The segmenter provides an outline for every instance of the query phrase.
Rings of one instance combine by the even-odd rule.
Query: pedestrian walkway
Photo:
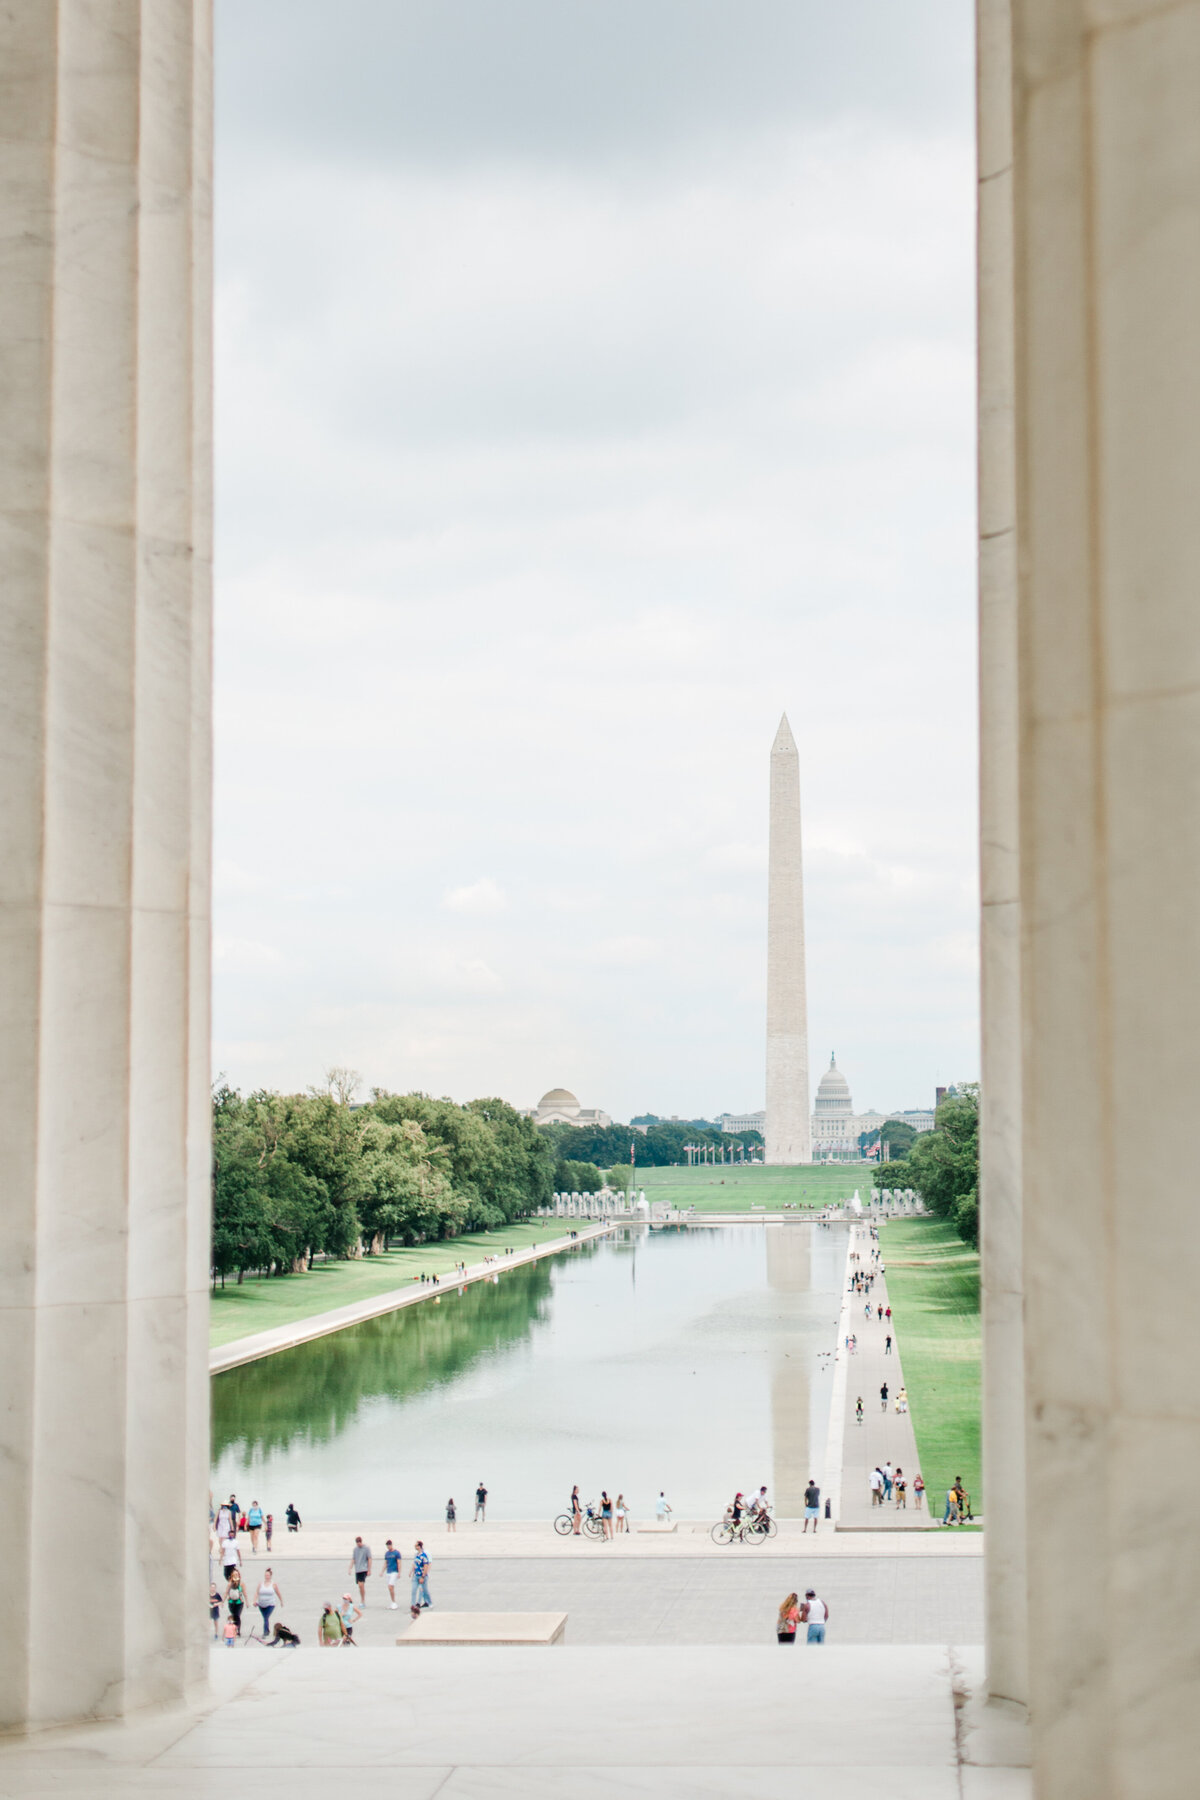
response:
[[[888,1309],[886,1279],[877,1274],[869,1296],[850,1295],[847,1329],[857,1336],[857,1351],[848,1357],[841,1487],[838,1530],[915,1531],[931,1526],[927,1504],[917,1510],[912,1482],[920,1467],[911,1413],[895,1411],[895,1398],[903,1384],[902,1359],[893,1321],[877,1319],[878,1306]],[[873,1503],[868,1479],[873,1469],[887,1462],[902,1469],[908,1485],[907,1508],[897,1508],[894,1497],[880,1506]],[[848,1264],[849,1272],[871,1269],[871,1251],[876,1247],[868,1225],[853,1226],[851,1249],[859,1252],[861,1261]],[[861,1396],[863,1403],[863,1424],[856,1423],[856,1401]],[[886,1409],[881,1405],[880,1390],[885,1381],[889,1390]],[[869,1322],[864,1311],[868,1297],[874,1311]],[[893,1338],[891,1354],[885,1352],[888,1334]],[[843,1341],[838,1353],[846,1354]]]

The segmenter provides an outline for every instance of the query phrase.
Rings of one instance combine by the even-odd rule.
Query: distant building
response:
[[[723,1133],[736,1133],[753,1132],[764,1133],[766,1114],[763,1110],[758,1112],[728,1113],[719,1114],[714,1122]]]
[[[817,1090],[812,1118],[812,1158],[813,1162],[861,1160],[851,1094],[846,1078],[836,1066],[835,1057],[831,1054],[830,1065],[823,1075]]]
[[[576,1096],[568,1090],[559,1088],[551,1090],[544,1094],[536,1107],[525,1111],[525,1116],[532,1118],[536,1125],[546,1125],[559,1123],[605,1130],[613,1123],[610,1115],[599,1109],[583,1109]]]

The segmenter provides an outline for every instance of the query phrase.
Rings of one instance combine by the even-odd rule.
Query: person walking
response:
[[[297,1509],[293,1503],[289,1503],[286,1510],[286,1521],[288,1533],[296,1533],[301,1527],[302,1521]]]
[[[241,1617],[246,1598],[240,1570],[235,1568],[226,1589],[225,1600],[230,1613],[234,1620],[236,1635],[241,1638]]]
[[[453,1497],[450,1497],[447,1502],[445,1515],[448,1532],[456,1533],[456,1507]]]
[[[605,1540],[611,1540],[613,1536],[613,1504],[605,1489],[601,1492],[601,1513],[602,1535]]]
[[[885,1339],[885,1354],[889,1356],[892,1352],[892,1343],[893,1341],[891,1335],[887,1335]]]
[[[355,1540],[349,1567],[358,1586],[361,1605],[365,1606],[365,1583],[372,1571],[372,1554],[369,1546],[365,1545],[362,1537],[358,1536]]]
[[[262,1634],[265,1640],[269,1635],[271,1616],[278,1605],[283,1605],[281,1592],[274,1581],[272,1569],[268,1567],[264,1572],[255,1592],[255,1603],[260,1613],[262,1624]]]
[[[872,1497],[872,1507],[883,1505],[883,1477],[880,1469],[877,1465],[870,1473],[868,1479]]]
[[[259,1534],[263,1527],[263,1513],[257,1501],[253,1499],[247,1513],[247,1526],[249,1530],[251,1539],[252,1553],[257,1556]]]
[[[400,1554],[394,1547],[391,1539],[386,1541],[385,1554],[385,1569],[386,1583],[389,1594],[389,1605],[392,1610],[397,1610],[396,1593],[396,1585],[400,1575],[402,1559]]]
[[[811,1520],[814,1536],[818,1528],[820,1513],[820,1488],[815,1483],[814,1478],[810,1475],[808,1484],[804,1490],[805,1516],[803,1530],[806,1534]]]
[[[356,1647],[353,1632],[354,1625],[362,1615],[362,1609],[354,1603],[351,1591],[343,1594],[340,1615],[344,1637],[344,1647]]]
[[[225,1647],[232,1649],[236,1646],[236,1642],[239,1635],[234,1617],[231,1613],[226,1619],[223,1630]]]
[[[794,1645],[800,1617],[797,1593],[792,1592],[783,1601],[778,1612],[776,1629],[777,1641],[780,1645],[789,1644]]]
[[[902,1469],[898,1467],[895,1472],[894,1487],[895,1505],[897,1509],[907,1509],[907,1484],[904,1478]]]
[[[233,1536],[229,1536],[223,1542],[221,1548],[221,1561],[225,1582],[229,1582],[233,1575],[240,1568],[241,1558],[240,1551]]]
[[[220,1624],[221,1598],[220,1591],[215,1582],[210,1584],[210,1618],[212,1623],[214,1642],[220,1637]]]
[[[860,1427],[863,1423],[864,1410],[862,1397],[858,1396],[856,1403],[856,1422]]]
[[[656,1504],[656,1516],[659,1524],[664,1525],[671,1519],[672,1509],[665,1497],[665,1491],[661,1491]]]
[[[222,1541],[234,1535],[236,1520],[234,1513],[227,1502],[223,1502],[217,1511],[215,1522],[215,1528],[218,1539]]]
[[[913,1484],[914,1505],[916,1510],[921,1510],[925,1488],[925,1483],[919,1470],[914,1477]]]
[[[421,1540],[416,1540],[412,1563],[411,1608],[414,1617],[418,1616],[420,1609],[432,1607],[428,1586],[428,1574],[430,1561]]]
[[[273,1531],[273,1514],[268,1512],[265,1516],[264,1521],[264,1533],[265,1547],[268,1554],[271,1554]]]
[[[616,1524],[615,1528],[618,1533],[624,1533],[627,1529],[628,1511],[622,1494],[618,1494],[616,1504]]]
[[[886,1380],[881,1386],[880,1390],[881,1406],[881,1411],[886,1412],[888,1400],[889,1390]]]
[[[885,1460],[881,1467],[884,1486],[883,1498],[885,1503],[892,1498],[893,1478],[893,1470],[889,1460]]]
[[[959,1524],[957,1491],[954,1485],[947,1490],[945,1511],[943,1519],[943,1526]]]
[[[823,1643],[826,1639],[826,1626],[829,1616],[829,1609],[825,1602],[817,1597],[815,1590],[809,1588],[806,1592],[805,1601],[800,1614],[801,1621],[807,1625],[807,1643]]]
[[[341,1647],[345,1636],[341,1615],[332,1603],[325,1603],[319,1624],[318,1636],[321,1647]]]
[[[573,1535],[580,1536],[583,1514],[582,1506],[579,1496],[579,1491],[577,1483],[572,1490],[570,1504],[570,1509],[572,1521]]]
[[[486,1521],[486,1504],[488,1496],[488,1491],[481,1479],[476,1491],[475,1502],[474,1522]]]

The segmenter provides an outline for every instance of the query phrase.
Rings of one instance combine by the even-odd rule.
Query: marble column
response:
[[[977,0],[979,542],[982,1075],[980,1132],[982,1253],[984,1506],[988,1530],[986,1573],[988,1688],[993,1697],[1024,1703],[1028,1696],[1025,1540],[1025,1406],[1023,1356],[1018,789],[1017,573],[1014,524],[1011,0]]]
[[[0,1128],[7,1182],[0,1232],[0,1355],[5,1387],[0,1492],[7,1551],[6,1626],[0,1634],[0,1725],[11,1728],[106,1716],[179,1699],[204,1671],[206,1594],[210,601],[210,0],[29,0],[0,10],[4,129],[0,194],[0,324],[5,372],[0,458],[2,749]]]
[[[1197,1596],[1200,1568],[1194,1497],[1199,1477],[1200,1240],[1191,1188],[1200,1052],[1200,330],[1200,0],[1013,0],[1013,68],[1017,523],[1019,543],[1019,770],[1023,1076],[1022,1091],[1030,1685],[1037,1791],[1048,1800],[1182,1800],[1196,1788]]]

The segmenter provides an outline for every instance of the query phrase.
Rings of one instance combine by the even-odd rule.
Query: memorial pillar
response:
[[[1030,1683],[1037,1791],[1048,1800],[1181,1800],[1195,1792],[1196,1594],[1200,1578],[1194,1495],[1200,1471],[1200,1314],[1190,1299],[1200,1278],[1200,1241],[1190,1180],[1200,1062],[1200,505],[1200,0],[1152,7],[1129,0],[1013,0],[1017,529],[1019,537],[1019,765],[1023,1050],[1023,1149]]]
[[[13,1730],[179,1701],[205,1668],[209,1147],[210,287],[210,37],[208,0],[31,0],[0,11],[4,183],[0,187],[0,330],[5,368],[0,456],[0,648],[7,681],[0,725],[2,764],[0,1126],[7,1182],[0,1234],[0,1353],[7,1403],[0,1432],[0,1512],[7,1540],[6,1628],[0,1635],[0,1725]]]
[[[1025,1425],[1022,1269],[1021,1103],[1017,713],[1017,577],[1014,523],[1011,0],[977,0],[979,545],[981,938],[982,1058],[980,1141],[983,1364],[984,1511],[987,1519],[986,1597],[988,1690],[991,1696],[1024,1703],[1028,1698],[1025,1539]]]

